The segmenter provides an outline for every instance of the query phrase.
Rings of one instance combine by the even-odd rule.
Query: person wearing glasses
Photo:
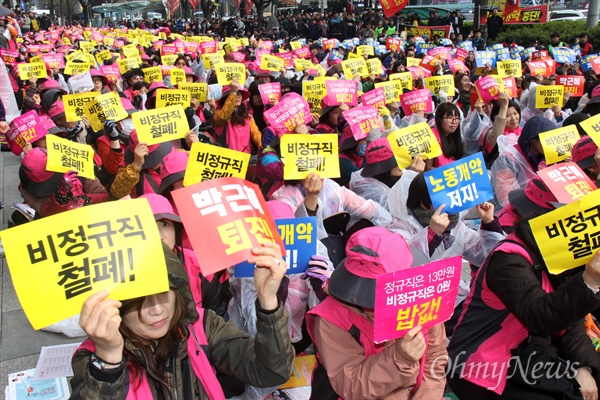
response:
[[[457,106],[451,103],[442,103],[437,108],[435,114],[435,125],[432,130],[440,144],[443,154],[433,159],[426,160],[426,169],[428,170],[451,163],[465,156],[465,152],[461,134],[461,126],[460,111]]]

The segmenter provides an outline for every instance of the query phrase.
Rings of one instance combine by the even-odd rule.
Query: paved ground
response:
[[[4,398],[4,389],[7,384],[7,374],[26,369],[35,368],[39,355],[42,346],[46,346],[80,341],[83,339],[70,339],[63,335],[41,331],[36,331],[32,328],[23,311],[13,287],[6,260],[2,258],[2,267],[0,271],[2,282],[0,289],[1,306],[0,311],[0,398]],[[17,188],[19,183],[18,172],[20,161],[18,157],[9,152],[1,152],[0,157],[0,198],[4,205],[4,209],[0,210],[1,229],[8,229],[8,220],[13,212],[10,208],[13,202],[22,202],[21,198]]]

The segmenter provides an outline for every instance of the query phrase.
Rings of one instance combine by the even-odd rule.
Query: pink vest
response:
[[[205,334],[203,321],[204,315],[204,309],[198,307],[199,320],[187,327],[189,331],[187,345],[188,354],[192,367],[193,371],[211,400],[226,400],[220,384],[216,377],[215,372],[206,355],[202,347],[208,346],[208,341]],[[138,385],[130,383],[126,399],[129,400],[145,400],[153,398],[153,396],[145,372],[142,376],[141,384]],[[77,350],[87,350],[91,352],[95,352],[95,344],[91,338],[87,338]],[[130,371],[130,382],[134,382],[132,371]]]
[[[455,159],[448,157],[443,154],[434,159],[434,167],[437,167],[441,166],[446,165],[455,161],[457,161]],[[441,141],[439,131],[434,127],[431,128],[438,142],[441,146]]]
[[[226,143],[228,148],[250,154],[252,150],[250,124],[250,119],[247,119],[246,124],[242,126],[240,125],[233,125],[230,121],[224,126],[219,128],[215,128],[215,132],[219,137],[223,132],[223,130],[226,126]]]
[[[465,302],[463,312],[459,320],[449,348],[450,359],[459,362],[459,356],[464,355],[466,359],[461,378],[501,395],[505,389],[510,360],[512,356],[511,351],[519,346],[529,335],[529,331],[513,314],[508,311],[502,302],[487,286],[485,277],[489,261],[493,253],[499,251],[521,255],[533,266],[533,260],[524,246],[508,241],[503,241],[490,254],[484,264],[479,270],[472,288]],[[465,314],[474,313],[470,319],[470,326],[499,327],[495,331],[473,350],[465,350],[459,345],[473,339],[476,343],[478,335],[473,333],[469,328],[461,328]],[[542,288],[549,293],[553,291],[548,276],[542,271]],[[480,365],[496,365],[494,373],[480,373]],[[506,238],[518,243],[522,243],[514,233]],[[460,344],[453,350],[451,345],[455,341]]]

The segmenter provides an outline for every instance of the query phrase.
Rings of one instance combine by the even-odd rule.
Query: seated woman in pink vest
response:
[[[292,372],[294,353],[287,330],[287,315],[276,293],[287,268],[278,246],[269,242],[254,250],[255,256],[247,260],[255,265],[255,283],[258,291],[257,310],[257,338],[251,339],[231,322],[226,322],[211,311],[196,307],[189,285],[188,276],[181,262],[168,246],[162,245],[168,270],[170,291],[122,302],[107,299],[107,291],[95,293],[86,300],[82,308],[80,324],[90,337],[82,344],[73,357],[72,399],[225,399],[214,370],[225,372],[248,384],[264,387],[279,386],[287,381]]]
[[[480,268],[469,293],[448,348],[449,355],[448,382],[454,394],[461,399],[526,399],[535,400],[570,399],[597,399],[600,374],[600,357],[584,326],[586,316],[600,307],[600,251],[585,266],[556,275],[550,275],[528,224],[531,219],[552,211],[547,208],[530,204],[530,213],[516,223],[515,230],[494,249]],[[541,199],[550,197],[542,193],[550,190],[539,185],[537,197]],[[521,203],[529,202],[522,193]]]
[[[460,111],[457,106],[451,103],[442,103],[437,108],[435,114],[435,126],[431,128],[442,150],[442,155],[430,160],[426,160],[427,170],[448,164],[462,158],[466,155],[461,133],[461,122]]]
[[[307,314],[307,329],[317,348],[318,362],[313,372],[312,387],[312,399],[323,399],[442,399],[445,386],[445,369],[447,357],[444,324],[439,324],[424,332],[418,327],[411,329],[404,337],[378,345],[374,344],[374,311],[376,279],[377,275],[409,268],[414,264],[421,265],[420,261],[413,263],[413,254],[403,237],[382,227],[371,227],[360,230],[349,238],[346,248],[347,258],[335,269],[328,283],[328,289],[330,296]]]

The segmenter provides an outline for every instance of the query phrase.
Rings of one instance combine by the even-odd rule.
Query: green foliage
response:
[[[510,38],[519,45],[526,47],[531,46],[536,39],[540,41],[540,44],[546,47],[550,44],[550,35],[555,32],[559,34],[561,41],[571,46],[575,43],[577,36],[582,33],[588,33],[590,42],[596,47],[600,45],[600,26],[588,31],[585,21],[555,21],[545,24],[507,25],[504,26],[502,33],[498,35],[496,42],[499,43],[505,42],[507,38]]]

